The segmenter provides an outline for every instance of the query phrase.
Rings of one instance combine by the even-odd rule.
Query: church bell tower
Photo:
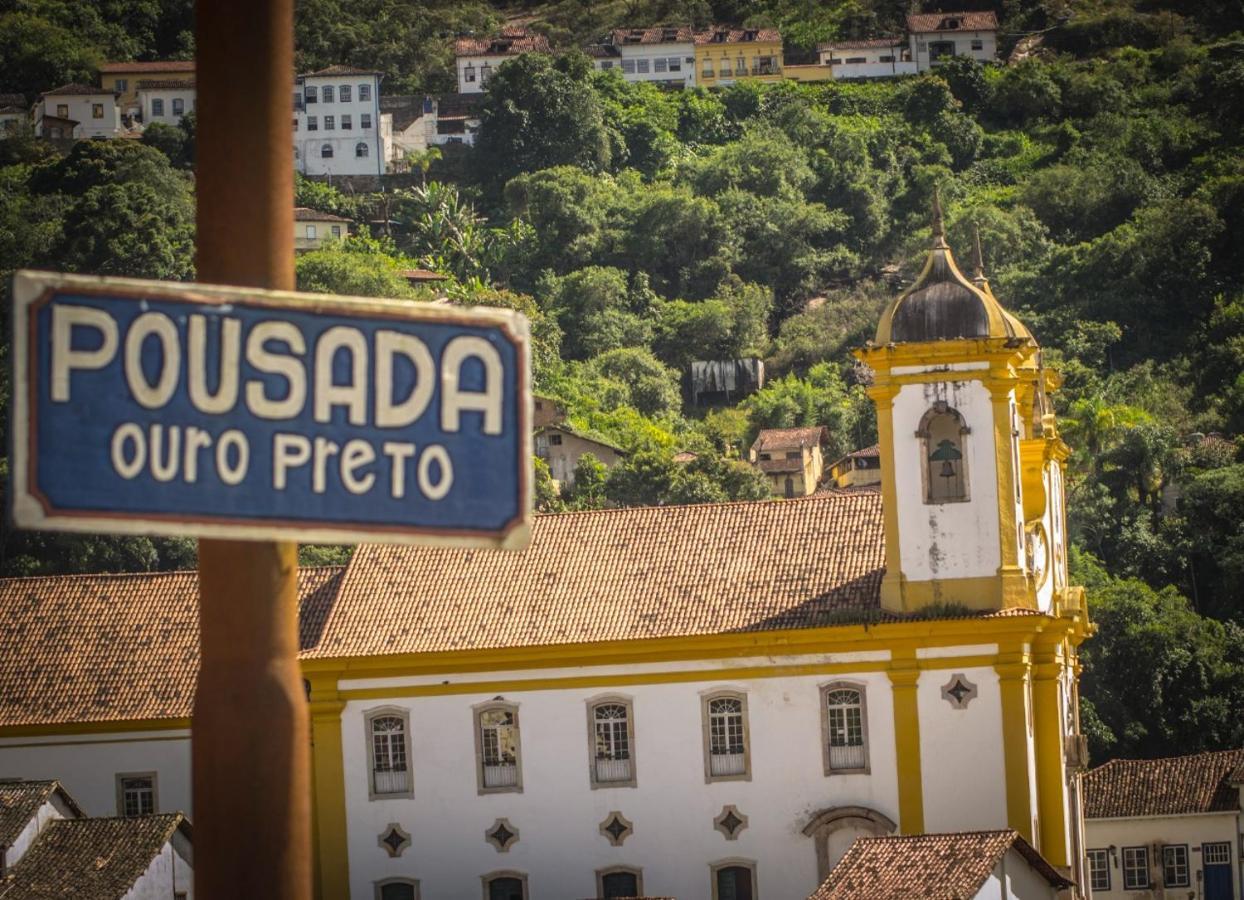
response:
[[[881,461],[887,564],[880,597],[884,609],[909,613],[933,606],[994,610],[1019,607],[1049,612],[1067,586],[1062,466],[1069,450],[1059,438],[1047,395],[1059,385],[1057,374],[1043,367],[1040,348],[1028,329],[997,301],[985,276],[977,237],[974,277],[959,270],[946,239],[939,199],[934,197],[932,246],[917,281],[887,306],[873,340],[855,354],[875,373],[870,395],[876,405]]]

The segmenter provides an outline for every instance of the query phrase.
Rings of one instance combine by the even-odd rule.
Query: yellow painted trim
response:
[[[81,722],[70,722],[47,724],[13,725],[0,727],[0,737],[6,737],[119,733],[188,729],[192,726],[189,718],[170,719],[108,720]]]
[[[1001,559],[1000,572],[1017,569],[1019,565],[1019,547],[1016,511],[1016,496],[1019,487],[1015,479],[1015,470],[1020,466],[1020,460],[1012,458],[1013,421],[1011,415],[1011,389],[1003,390],[991,390],[994,425],[995,457],[995,471],[997,478],[998,519]],[[1018,440],[1014,445],[1018,451]]]
[[[1036,650],[1033,683],[1034,728],[1037,774],[1037,801],[1040,830],[1039,849],[1046,860],[1056,867],[1070,866],[1067,848],[1068,842],[1062,717],[1060,713],[1060,677],[1064,668],[1056,659],[1053,648],[1041,647]]]
[[[327,900],[349,897],[349,871],[341,713],[346,703],[335,691],[335,678],[312,678],[311,683],[310,706],[312,743],[313,832],[315,897]]]
[[[1036,844],[1032,829],[1033,806],[1030,791],[1026,695],[1028,687],[1029,662],[1027,654],[1021,651],[1013,651],[1000,655],[996,668],[1000,681],[1002,712],[1002,730],[1008,825],[1022,835],[1030,844]]]
[[[100,744],[191,741],[191,734],[169,735],[143,737],[131,737],[103,738],[99,740],[67,741],[34,741],[27,743],[8,743],[0,744],[0,751],[16,748],[61,747],[87,747]]]
[[[630,685],[751,680],[780,677],[836,675],[887,671],[891,664],[887,661],[862,661],[858,662],[759,666],[722,669],[689,670],[538,678],[532,679],[499,679],[369,688],[342,688],[338,695],[346,700],[376,700],[388,698],[455,695],[470,693],[503,694],[521,692],[626,686]],[[992,666],[998,661],[994,655],[966,655],[917,660],[919,671]]]
[[[903,608],[900,546],[901,535],[899,526],[896,475],[893,464],[881,465],[882,493],[882,508],[884,524],[886,572],[883,578],[880,590],[880,604],[883,609],[900,613]],[[879,446],[887,459],[894,460],[893,407],[894,391],[873,397],[877,410],[877,422]]]
[[[893,659],[888,673],[892,685],[899,808],[899,829],[904,834],[924,833],[923,787],[917,685],[920,673],[918,662],[913,653]]]

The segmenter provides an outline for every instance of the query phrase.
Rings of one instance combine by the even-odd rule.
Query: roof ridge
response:
[[[190,569],[152,570],[140,572],[113,572],[49,574],[0,577],[0,583],[32,582],[50,580],[115,578],[130,578],[152,576],[197,575],[197,568]]]
[[[1089,770],[1090,773],[1100,770],[1117,763],[1155,763],[1185,760],[1214,755],[1239,754],[1244,754],[1244,747],[1221,750],[1204,750],[1193,753],[1170,756],[1158,757],[1126,758],[1115,758]]]
[[[741,506],[775,506],[781,504],[788,505],[806,503],[813,501],[823,501],[828,498],[840,499],[874,495],[858,492],[844,492],[833,494],[811,494],[806,496],[790,498],[772,498],[760,500],[745,500],[711,501],[687,504],[645,505],[612,507],[597,509],[569,510],[558,512],[538,513],[536,518],[540,520],[582,516],[615,514],[640,511],[660,511],[705,508],[719,508]]]

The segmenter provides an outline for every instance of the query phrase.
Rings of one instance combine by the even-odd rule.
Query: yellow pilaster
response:
[[[1029,662],[1027,653],[1018,648],[999,655],[999,661],[995,667],[1000,680],[1005,777],[1008,825],[1035,846],[1037,842],[1033,830],[1033,807],[1031,793],[1029,748],[1027,720],[1027,697],[1029,682]]]
[[[349,880],[341,714],[346,703],[338,695],[335,675],[312,676],[310,699],[312,746],[313,838],[315,868],[315,897],[324,900],[349,897]]]
[[[994,426],[995,454],[999,515],[999,535],[1001,564],[998,571],[1002,607],[1031,606],[1025,572],[1020,562],[1021,548],[1016,510],[1016,497],[1018,490],[1018,459],[1013,459],[1013,449],[1017,452],[1019,443],[1013,441],[1014,424],[1011,413],[1011,392],[1016,385],[1012,379],[996,374],[987,384],[991,395]]]
[[[893,464],[886,464],[881,467],[884,524],[886,537],[885,546],[886,568],[880,591],[880,601],[882,608],[894,611],[904,611],[898,518],[898,507],[895,470]],[[877,408],[878,439],[882,457],[887,460],[893,460],[894,454],[892,407],[897,388],[890,385],[879,385],[868,391]]]
[[[924,833],[923,790],[917,686],[920,673],[914,651],[900,653],[896,651],[888,672],[892,685],[896,750],[899,809],[899,831],[904,834]]]
[[[1064,773],[1064,731],[1060,706],[1060,679],[1063,669],[1053,646],[1038,646],[1034,652],[1033,681],[1032,689],[1038,796],[1038,814],[1040,826],[1039,851],[1053,866],[1069,866],[1067,848],[1066,781]]]

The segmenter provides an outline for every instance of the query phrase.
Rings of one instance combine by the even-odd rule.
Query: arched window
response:
[[[707,758],[706,763],[706,776],[708,780],[729,779],[747,779],[749,772],[746,696],[742,694],[731,692],[705,696],[704,707]]]
[[[642,879],[640,870],[620,867],[615,867],[610,869],[598,871],[598,896],[604,900],[613,900],[613,898],[634,898],[643,896]]]
[[[401,878],[392,878],[376,883],[376,900],[419,900],[419,885],[417,881]]]
[[[370,758],[372,770],[371,793],[373,797],[410,794],[408,724],[406,716],[395,711],[384,710],[370,714],[367,719],[370,743]]]
[[[712,900],[752,900],[756,895],[756,872],[754,863],[746,860],[727,860],[710,866],[712,874]]]
[[[517,872],[498,872],[483,877],[486,900],[526,900],[527,896],[526,876]]]
[[[590,736],[592,757],[592,784],[600,786],[632,786],[635,782],[633,751],[634,736],[630,700],[610,697],[588,703]]]
[[[479,792],[510,791],[521,791],[520,738],[517,707],[509,704],[492,703],[476,709],[477,748],[479,777]]]
[[[964,438],[970,432],[960,414],[943,401],[939,401],[923,417],[917,435],[920,439],[924,462],[925,503],[935,504],[968,500],[967,461]]]
[[[357,158],[366,158],[369,154],[369,146],[364,142],[360,142],[356,145],[355,152]]]
[[[334,154],[333,148],[331,144],[326,143],[321,146],[321,157],[326,159],[328,158],[332,158]]]
[[[822,687],[822,714],[825,771],[826,775],[840,773],[859,773],[868,771],[867,724],[864,692],[862,686],[842,683],[834,683]]]

